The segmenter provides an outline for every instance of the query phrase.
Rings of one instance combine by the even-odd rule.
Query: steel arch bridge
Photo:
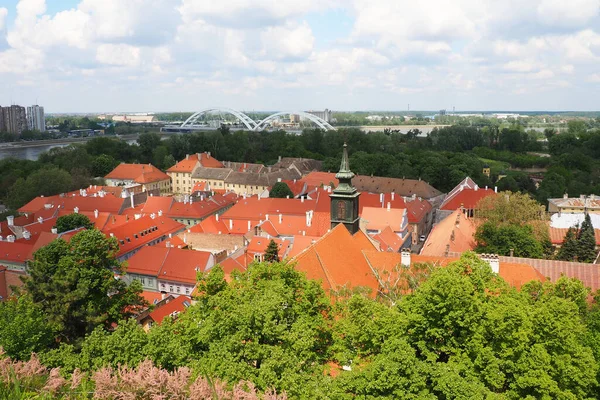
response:
[[[315,123],[320,128],[324,130],[335,130],[335,128],[326,121],[314,115],[302,111],[286,112],[278,112],[268,116],[262,120],[257,122],[252,119],[242,112],[230,108],[222,107],[212,107],[196,112],[185,121],[183,123],[179,128],[192,128],[197,125],[198,119],[203,115],[210,112],[220,112],[233,115],[241,121],[248,130],[253,131],[257,131],[264,130],[267,126],[268,123],[284,115],[295,114],[303,117]]]

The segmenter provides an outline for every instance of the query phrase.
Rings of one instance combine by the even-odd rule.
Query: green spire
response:
[[[350,180],[355,176],[353,172],[350,170],[349,163],[349,159],[347,149],[347,145],[348,144],[344,143],[343,148],[343,153],[339,172],[335,175],[338,180]]]
[[[356,175],[350,170],[349,163],[349,159],[347,149],[347,145],[348,144],[344,143],[342,159],[339,172],[335,176],[339,183],[338,187],[334,190],[337,192],[343,192],[352,193],[357,190],[352,186],[351,180]]]

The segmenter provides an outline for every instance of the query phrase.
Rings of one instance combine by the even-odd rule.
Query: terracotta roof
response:
[[[381,250],[384,251],[398,252],[401,248],[404,241],[401,237],[397,234],[388,226],[382,230],[382,232],[378,234],[373,237],[380,245]]]
[[[297,235],[293,236],[292,247],[288,255],[289,258],[294,258],[303,251],[318,240],[320,239],[320,236],[308,236]]]
[[[26,261],[30,259],[34,248],[34,243],[30,242],[10,242],[2,241],[0,244],[0,262],[8,262],[20,264],[24,264]]]
[[[105,176],[105,179],[124,180],[131,180],[140,183],[148,183],[166,180],[170,180],[169,176],[151,164],[133,164],[121,163]]]
[[[393,192],[401,196],[411,196],[414,194],[418,197],[429,199],[442,195],[443,194],[423,180],[405,179],[356,175],[352,180],[353,185],[361,192],[382,193],[389,193]],[[340,183],[335,179],[335,173],[316,172],[312,172],[302,178],[308,184],[314,186],[329,185],[332,181],[336,186]]]
[[[150,305],[155,304],[162,300],[164,296],[165,295],[159,292],[146,291],[142,291],[141,295]]]
[[[406,230],[408,219],[407,214],[405,209],[395,209],[364,207],[361,217],[366,222],[366,229],[370,231],[383,231],[386,227],[390,227],[395,232],[402,232]]]
[[[263,237],[258,236],[254,236],[250,241],[247,247],[247,252],[250,254],[265,254],[271,239],[277,244],[279,258],[282,259],[286,258],[288,252],[291,245],[290,241],[274,238],[270,239]]]
[[[446,198],[440,208],[440,209],[445,210],[457,210],[462,206],[466,209],[474,209],[479,201],[484,198],[490,196],[494,196],[497,194],[491,189],[484,189],[480,188],[478,189],[464,189],[459,192],[451,198]]]
[[[173,197],[152,196],[147,198],[146,202],[142,205],[141,212],[144,214],[158,214],[159,210],[165,212],[169,210],[175,201]]]
[[[552,244],[559,245],[564,242],[564,238],[569,228],[557,228],[549,227],[549,231],[550,239]],[[596,244],[598,246],[600,246],[600,229],[594,229]]]
[[[373,289],[372,295],[376,295],[377,281],[362,253],[363,250],[372,250],[376,248],[366,235],[361,231],[357,232],[353,237],[343,225],[337,225],[328,233],[297,256],[291,261],[296,263],[296,268],[306,273],[308,278],[321,280],[325,289],[337,289],[344,286],[351,287],[363,286]]]
[[[120,249],[118,253],[119,257],[133,250],[165,236],[176,233],[184,229],[184,225],[164,216],[158,217],[158,216],[153,219],[149,216],[143,216],[138,219],[131,220],[126,223],[116,227],[104,230],[104,232],[108,237],[113,235],[118,239]]]
[[[168,316],[177,314],[185,311],[185,309],[191,305],[191,298],[182,295],[172,300],[167,302],[164,306],[158,307],[148,315],[149,317],[159,325],[161,324],[164,319]]]
[[[145,246],[127,261],[127,273],[133,273],[154,276],[161,280],[165,280],[190,284],[196,284],[197,271],[204,271],[211,266],[212,254],[207,252],[162,247],[158,246]]]
[[[383,193],[379,194],[375,193],[368,193],[362,192],[359,203],[359,215],[361,215],[364,207],[386,208],[389,202],[391,209],[407,209],[408,223],[419,223],[432,209],[431,203],[423,198],[419,199],[418,197],[406,197],[398,195],[394,193]]]
[[[200,165],[197,159],[186,158],[180,161],[173,166],[166,170],[169,173],[192,173],[196,167]]]
[[[574,208],[600,210],[600,197],[596,195],[591,195],[589,196],[583,196],[579,198],[566,198],[548,199],[549,203],[553,204],[559,208]]]
[[[460,210],[457,210],[434,226],[422,248],[420,254],[434,256],[443,256],[447,250],[451,252],[462,252],[475,249],[475,241],[474,237],[476,230],[475,223],[464,215]]]

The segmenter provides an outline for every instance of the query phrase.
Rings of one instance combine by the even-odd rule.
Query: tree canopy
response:
[[[274,184],[269,193],[269,197],[274,198],[292,198],[294,197],[293,193],[289,187],[285,182],[278,182]]]
[[[114,277],[114,273],[123,273],[122,265],[116,260],[115,255],[119,247],[115,238],[107,238],[98,230],[93,229],[82,231],[73,236],[69,242],[59,238],[37,251],[29,265],[29,276],[24,278],[24,289],[35,304],[39,306],[53,330],[63,340],[72,341],[90,332],[98,325],[108,325],[130,315],[136,305],[143,304],[143,300],[139,295],[141,289],[140,285],[127,286],[123,281]]]
[[[58,233],[61,233],[79,228],[91,229],[94,225],[93,224],[88,217],[82,214],[73,213],[66,215],[62,216],[57,219],[55,227],[56,227]]]

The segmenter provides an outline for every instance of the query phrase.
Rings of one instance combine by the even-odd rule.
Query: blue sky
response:
[[[245,110],[299,110],[327,108],[338,110],[404,110],[410,102],[411,109],[504,110],[600,110],[597,94],[600,88],[600,0],[453,0],[419,0],[219,0],[0,0],[0,104],[31,104],[37,101],[50,112],[191,111],[211,106],[224,106]]]

